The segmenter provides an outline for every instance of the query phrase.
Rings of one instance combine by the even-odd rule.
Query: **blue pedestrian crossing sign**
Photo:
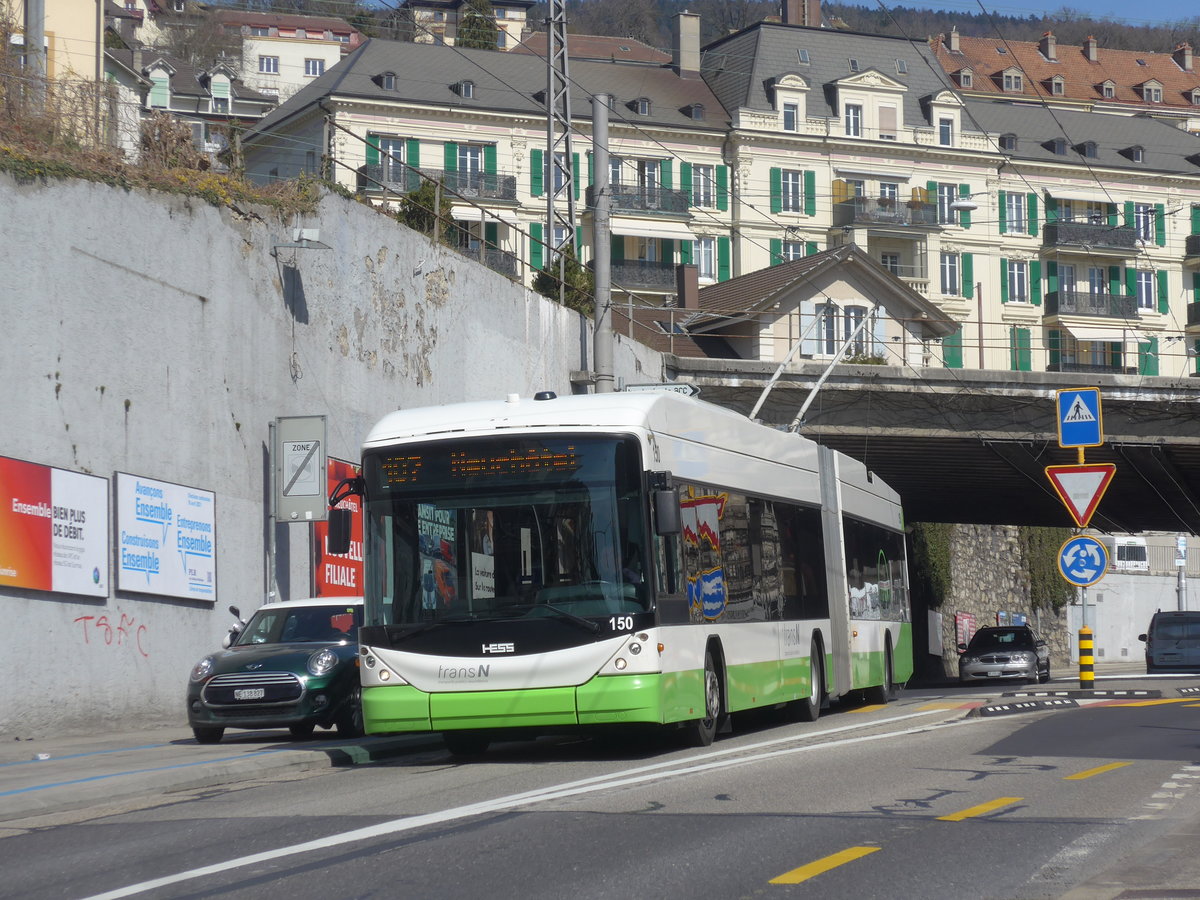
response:
[[[1101,409],[1100,388],[1082,388],[1057,390],[1057,410],[1059,445],[1064,448],[1101,446],[1104,442]]]
[[[1099,581],[1107,571],[1108,563],[1108,553],[1106,547],[1092,536],[1078,535],[1067,540],[1060,548],[1058,561],[1060,573],[1069,583],[1076,586],[1085,587]]]

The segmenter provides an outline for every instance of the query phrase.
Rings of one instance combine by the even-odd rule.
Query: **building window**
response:
[[[324,59],[319,59],[305,58],[305,69],[304,73],[306,77],[316,77],[324,74],[325,64]]]
[[[402,181],[405,168],[403,164],[405,145],[405,141],[399,138],[389,137],[380,137],[379,142],[379,157],[382,168],[384,181],[395,182]]]
[[[1141,163],[1144,162],[1144,150],[1141,146],[1129,148],[1129,157],[1132,161]]]
[[[213,113],[220,113],[225,114],[229,112],[229,99],[224,97],[213,97],[211,101],[211,108]]]
[[[907,61],[898,58],[895,60],[897,73],[902,75],[908,73]]]
[[[940,286],[942,295],[955,296],[960,295],[961,285],[959,273],[959,255],[955,253],[948,253],[942,252],[940,259]]]
[[[899,198],[899,187],[898,183],[880,182],[878,196],[880,200],[896,202]]]
[[[806,65],[810,64],[810,59],[809,50],[802,48],[797,48],[797,60],[799,64]]]
[[[622,181],[621,172],[622,174],[623,161],[621,157],[614,156],[610,156],[609,161],[609,184],[612,189],[619,189],[622,185]]]
[[[861,136],[862,130],[862,117],[863,109],[861,105],[855,104],[846,104],[844,108],[844,115],[845,135],[850,136],[857,137]]]
[[[968,70],[964,70],[959,73],[959,79],[960,87],[970,89],[973,85],[973,73]]]
[[[1081,155],[1087,158],[1096,158],[1098,154],[1098,147],[1096,143],[1091,141],[1087,141],[1082,144],[1080,148]]]
[[[557,260],[563,249],[567,245],[571,237],[571,231],[569,227],[561,225],[556,225],[553,227],[552,240],[552,259]]]
[[[1162,103],[1162,91],[1161,87],[1153,85],[1146,85],[1143,89],[1143,97],[1146,102],[1153,103]]]
[[[508,36],[507,32],[503,29],[498,29],[497,34],[497,49],[502,50],[506,49]]]
[[[383,74],[381,77],[380,83],[383,90],[391,91],[395,89],[395,74],[389,72]]]
[[[1155,210],[1153,205],[1139,203],[1134,205],[1134,225],[1137,238],[1147,242],[1152,242],[1155,238]]]
[[[695,255],[698,278],[707,281],[716,281],[715,247],[717,240],[713,237],[701,237],[696,240]]]
[[[953,131],[954,121],[952,118],[944,117],[938,120],[939,145],[944,146],[953,146]]]
[[[715,192],[714,188],[715,182],[714,166],[708,165],[697,165],[692,167],[692,205],[699,207],[713,207]]]
[[[1137,305],[1140,310],[1153,310],[1155,305],[1155,280],[1153,271],[1145,270],[1137,270],[1136,277]]]
[[[249,26],[249,35],[255,37],[262,37],[269,36],[271,30],[266,26]]]
[[[789,212],[803,212],[803,172],[798,170],[782,170],[781,175],[782,201],[782,211]]]
[[[690,106],[689,111],[690,118],[694,120],[704,120],[704,108],[703,104],[695,103]]]
[[[1020,193],[1010,192],[1005,195],[1005,232],[1010,233],[1023,233],[1026,229],[1027,197]]]
[[[484,170],[484,146],[479,144],[459,144],[457,158],[458,172],[462,175],[472,176],[481,174]],[[556,164],[556,190],[562,186],[558,182],[560,167]]]
[[[1065,138],[1055,138],[1051,143],[1049,149],[1056,155],[1066,155],[1067,143]]]
[[[950,207],[957,200],[958,194],[956,185],[948,183],[938,183],[937,188],[938,224],[958,224],[957,211]]]
[[[782,254],[784,261],[790,261],[803,258],[805,254],[805,246],[803,241],[782,241]]]
[[[638,98],[636,101],[636,110],[639,115],[649,116],[651,112],[651,101],[647,98]]]
[[[1011,302],[1029,302],[1028,270],[1027,263],[1023,261],[1009,260],[1007,266],[1008,297]]]
[[[855,73],[860,71],[861,67],[859,61],[855,58],[848,58],[848,67],[850,72]]]
[[[798,130],[798,104],[792,103],[785,103],[782,108],[783,122],[783,129],[787,131],[794,132]]]
[[[258,72],[264,74],[279,74],[279,56],[258,56]]]
[[[457,85],[457,93],[465,99],[474,99],[474,85],[473,81],[467,80],[462,80]]]
[[[1012,73],[1006,72],[1003,76],[1003,90],[1007,92],[1023,92],[1023,76],[1019,73]]]
[[[1065,92],[1065,84],[1063,78],[1060,76],[1055,76],[1051,81],[1051,94],[1057,96],[1062,96]]]
[[[999,146],[1002,151],[1015,152],[1018,146],[1016,135],[1010,133],[1001,135],[999,141]]]
[[[901,273],[900,266],[900,257],[899,253],[885,252],[881,254],[880,262],[883,268],[893,275],[898,277]]]

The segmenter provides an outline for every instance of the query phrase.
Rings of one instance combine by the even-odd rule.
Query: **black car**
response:
[[[262,729],[287,727],[295,738],[309,737],[317,726],[337,729],[339,735],[354,737],[363,734],[358,665],[358,630],[362,623],[363,598],[322,598],[265,604],[246,623],[233,627],[226,649],[205,657],[192,668],[187,691],[188,720],[198,743],[219,743],[226,728]]]

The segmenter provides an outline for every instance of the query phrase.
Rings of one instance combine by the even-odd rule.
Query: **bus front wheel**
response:
[[[818,719],[821,709],[824,682],[822,658],[820,654],[818,645],[814,643],[811,648],[810,655],[810,693],[809,697],[792,701],[791,706],[792,717],[795,721],[812,722]]]
[[[703,718],[687,722],[684,727],[685,741],[690,747],[707,747],[714,741],[722,711],[722,698],[720,682],[711,651],[706,651],[703,684],[705,708],[705,714]]]
[[[453,756],[475,756],[482,755],[487,749],[490,743],[490,739],[485,733],[474,731],[447,731],[442,734],[445,745]]]
[[[868,703],[881,705],[886,704],[894,698],[893,677],[893,656],[890,638],[885,645],[885,661],[882,684],[870,687],[864,693]]]

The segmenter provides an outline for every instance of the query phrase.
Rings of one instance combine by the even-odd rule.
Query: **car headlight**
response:
[[[970,665],[974,664],[978,661],[976,657],[963,655],[965,656],[960,657],[960,665]]]
[[[1034,654],[1027,652],[1019,652],[1011,655],[1010,659],[1014,662],[1019,663],[1029,663],[1034,661]]]
[[[213,674],[215,667],[215,658],[210,655],[200,660],[193,668],[190,674],[190,681],[195,682],[199,682],[203,681]]]
[[[328,648],[325,648],[316,652],[310,656],[307,665],[308,672],[315,676],[321,676],[327,674],[335,668],[339,661],[338,655]]]

